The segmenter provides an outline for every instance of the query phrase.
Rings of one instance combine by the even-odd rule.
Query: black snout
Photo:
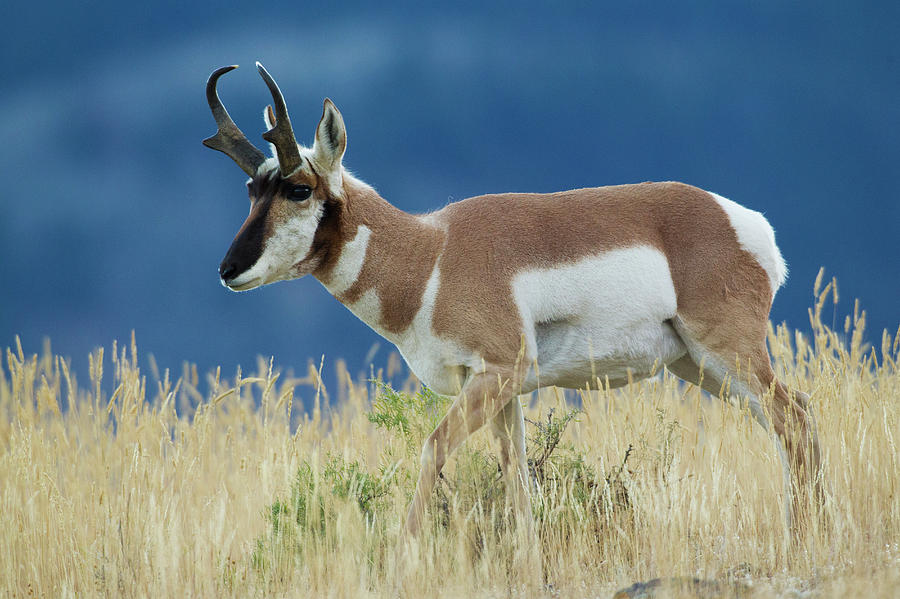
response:
[[[255,227],[250,226],[236,237],[221,263],[219,267],[219,273],[222,281],[228,283],[238,277],[253,266],[261,256],[262,250],[262,241],[258,236],[253,234]]]
[[[233,241],[219,267],[219,273],[222,281],[227,283],[236,278],[254,265],[261,256],[264,242],[267,210],[270,203],[266,201],[261,203],[250,214]]]
[[[227,256],[220,265],[218,271],[219,269],[220,278],[226,282],[234,279],[238,272],[238,266],[236,262],[231,260],[230,261]]]

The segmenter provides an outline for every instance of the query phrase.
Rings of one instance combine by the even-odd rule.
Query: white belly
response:
[[[536,358],[538,369],[531,372],[523,390],[527,392],[541,386],[553,385],[576,388],[596,385],[597,379],[627,379],[630,375],[637,379],[649,375],[652,368],[672,361],[685,354],[686,348],[667,321],[676,314],[676,296],[666,258],[658,249],[644,246],[616,250],[559,267],[531,270],[517,275],[513,282],[514,294],[525,325],[525,335],[531,355]]]

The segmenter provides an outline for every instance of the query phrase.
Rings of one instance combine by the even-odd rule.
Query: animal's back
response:
[[[644,320],[665,321],[683,308],[689,313],[711,298],[705,296],[739,289],[767,312],[772,296],[768,283],[759,288],[758,279],[768,276],[760,261],[744,249],[721,198],[698,188],[672,181],[582,189],[546,194],[502,194],[479,196],[449,205],[432,217],[447,230],[447,242],[441,257],[441,281],[435,312],[435,331],[463,336],[463,345],[476,349],[489,361],[506,362],[520,350],[522,334],[532,338],[536,352],[547,355],[560,349],[556,341],[542,351],[537,348],[542,333],[571,345],[574,335],[607,333],[604,340],[587,340],[602,345],[620,330],[639,331]],[[766,239],[772,230],[759,213],[737,207],[760,218],[748,226],[761,228],[753,238]],[[641,354],[647,347],[646,341],[625,339],[620,344],[626,353],[635,344]],[[677,353],[677,346],[653,334],[649,336],[663,344],[669,354]],[[771,251],[780,259],[772,237]]]

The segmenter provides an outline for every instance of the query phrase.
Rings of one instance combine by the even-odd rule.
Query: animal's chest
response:
[[[464,350],[454,341],[437,335],[433,329],[434,304],[439,284],[438,273],[436,268],[427,283],[420,307],[407,328],[399,333],[390,331],[384,324],[382,304],[391,298],[381,298],[374,289],[368,291],[355,302],[346,305],[352,312],[388,341],[394,343],[413,373],[427,386],[441,394],[454,395],[459,392],[467,374],[467,368],[477,362],[472,353]]]
[[[446,395],[455,395],[459,393],[467,375],[466,361],[468,357],[450,342],[442,340],[429,332],[418,332],[414,334],[404,335],[394,343],[414,374],[426,385],[438,393]]]

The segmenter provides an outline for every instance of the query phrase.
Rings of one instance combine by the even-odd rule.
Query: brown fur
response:
[[[523,326],[512,293],[512,279],[524,269],[553,267],[618,248],[645,245],[656,247],[666,256],[677,298],[676,314],[671,320],[690,353],[670,365],[672,371],[689,381],[700,382],[700,363],[709,355],[722,362],[717,376],[740,376],[751,392],[762,398],[771,388],[773,400],[770,410],[774,431],[786,446],[792,471],[801,491],[820,468],[819,450],[805,395],[791,393],[775,379],[764,339],[772,292],[767,273],[750,253],[742,249],[725,211],[711,195],[692,186],[671,182],[582,189],[550,194],[503,194],[476,197],[450,205],[425,219],[409,215],[386,203],[371,187],[345,176],[341,191],[329,190],[310,160],[303,160],[289,183],[309,185],[324,209],[308,255],[294,267],[297,276],[312,272],[327,285],[345,245],[363,225],[371,230],[365,258],[356,281],[337,298],[351,305],[373,289],[380,303],[379,326],[391,334],[406,331],[421,308],[428,278],[438,264],[440,283],[432,320],[433,333],[456,342],[484,360],[485,371],[470,373],[462,391],[423,448],[421,472],[407,522],[408,532],[417,532],[426,503],[445,460],[466,437],[492,419],[501,437],[524,427],[521,412],[506,407],[519,391],[524,369],[534,356],[521,355]],[[250,189],[254,205],[232,248],[254,222],[258,226],[247,236],[257,243],[260,218],[270,230],[298,209],[279,194],[284,185],[276,174],[253,178]],[[330,100],[326,100],[316,135],[315,161],[328,173],[336,175],[347,142],[342,118]],[[508,438],[503,444],[506,464],[518,463],[519,496],[526,498],[524,440]],[[703,379],[704,388],[716,393],[723,380]],[[270,108],[266,109],[269,123],[275,119]]]
[[[448,225],[448,243],[441,260],[441,285],[435,310],[434,330],[441,335],[463,335],[462,345],[481,351],[489,363],[511,364],[519,350],[521,325],[511,292],[511,280],[519,269],[552,266],[614,249],[641,244],[657,247],[668,258],[681,314],[713,314],[717,320],[730,317],[728,312],[711,309],[725,298],[732,302],[752,302],[759,321],[742,323],[763,335],[771,297],[767,276],[752,255],[742,250],[726,214],[708,193],[692,186],[669,182],[584,189],[551,194],[512,194],[481,196],[446,207],[439,215]]]
[[[514,277],[521,269],[547,267],[571,262],[617,248],[646,244],[657,248],[667,257],[677,298],[677,329],[724,363],[730,374],[742,378],[753,392],[764,398],[771,386],[774,390],[769,408],[774,430],[787,449],[797,489],[804,489],[819,466],[819,450],[802,394],[792,395],[774,378],[765,344],[765,329],[772,298],[768,275],[753,256],[742,249],[726,213],[710,194],[697,188],[674,182],[614,186],[544,194],[505,194],[480,196],[452,204],[425,219],[396,210],[367,185],[347,177],[341,194],[329,194],[308,160],[286,183],[312,186],[325,209],[309,255],[298,267],[298,274],[311,271],[327,284],[344,246],[364,224],[371,230],[366,256],[357,280],[337,299],[351,304],[373,289],[381,303],[380,326],[392,334],[404,332],[421,308],[426,282],[439,260],[440,285],[434,308],[433,331],[482,356],[489,370],[485,376],[504,378],[509,385],[495,397],[485,392],[487,379],[473,380],[430,439],[435,461],[422,472],[426,479],[412,508],[418,510],[430,488],[427,483],[449,454],[471,431],[500,414],[521,378],[522,324],[510,288]],[[256,200],[242,232],[254,218],[266,217],[268,230],[290,216],[293,206],[282,198],[283,183],[276,177],[256,177],[249,188]],[[692,382],[699,382],[697,359],[686,357],[671,366],[673,372]],[[717,394],[722,382],[707,372],[704,387]],[[410,527],[417,526],[418,518],[411,509]],[[799,494],[795,493],[794,512],[798,511]],[[461,419],[469,424],[453,424]]]
[[[615,186],[545,194],[509,194],[481,196],[450,205],[428,218],[435,226],[392,207],[367,185],[346,183],[339,207],[340,216],[323,225],[320,242],[333,248],[315,274],[326,282],[344,243],[353,238],[361,224],[372,230],[364,265],[357,280],[339,299],[349,304],[374,288],[382,306],[381,325],[390,332],[403,332],[420,308],[426,282],[439,259],[440,285],[434,311],[433,332],[452,339],[483,357],[491,377],[502,373],[511,386],[492,399],[485,394],[485,381],[470,384],[430,439],[433,462],[423,458],[423,484],[410,512],[409,528],[418,526],[419,510],[443,461],[473,428],[452,424],[462,417],[477,428],[495,416],[514,392],[517,364],[520,357],[522,324],[510,290],[513,278],[521,269],[554,266],[613,249],[643,244],[658,248],[668,259],[677,298],[677,317],[681,329],[730,368],[741,363],[748,387],[762,397],[774,383],[773,403],[770,407],[775,432],[785,442],[798,488],[802,487],[819,465],[817,442],[802,400],[790,397],[785,387],[774,378],[765,344],[765,331],[772,295],[768,275],[753,256],[742,249],[726,213],[710,194],[697,188],[675,182]],[[697,383],[698,366],[685,358],[692,365],[678,374]],[[707,375],[705,387],[717,394],[722,383]]]
[[[678,299],[678,312],[692,327],[713,329],[717,323],[734,318],[734,304],[752,307],[734,327],[757,330],[750,346],[763,340],[771,296],[767,275],[752,255],[741,249],[727,216],[709,193],[691,186],[669,182],[594,188],[547,194],[501,194],[475,197],[450,205],[432,216],[447,229],[443,231],[391,206],[365,184],[345,185],[344,198],[335,209],[340,213],[322,224],[314,246],[328,248],[315,275],[326,282],[338,259],[342,245],[354,237],[359,224],[372,229],[366,260],[357,282],[339,298],[344,303],[357,301],[366,291],[374,288],[384,309],[381,325],[393,333],[404,330],[418,311],[429,274],[439,257],[441,284],[435,308],[434,331],[452,338],[494,364],[513,364],[521,347],[521,324],[511,294],[511,281],[519,270],[571,262],[612,249],[642,244],[658,247],[668,258]]]
[[[337,298],[344,303],[353,303],[368,291],[374,289],[381,303],[381,324],[388,332],[399,333],[408,328],[421,305],[426,283],[440,253],[444,237],[443,232],[435,228],[426,226],[417,218],[395,208],[380,198],[376,192],[367,186],[350,186],[345,184],[346,201],[340,201],[338,222],[329,225],[324,234],[332,238],[340,238],[340,247],[354,237],[359,226],[365,225],[372,231],[364,264],[356,282]],[[327,283],[340,255],[340,248],[336,248],[313,274]]]

